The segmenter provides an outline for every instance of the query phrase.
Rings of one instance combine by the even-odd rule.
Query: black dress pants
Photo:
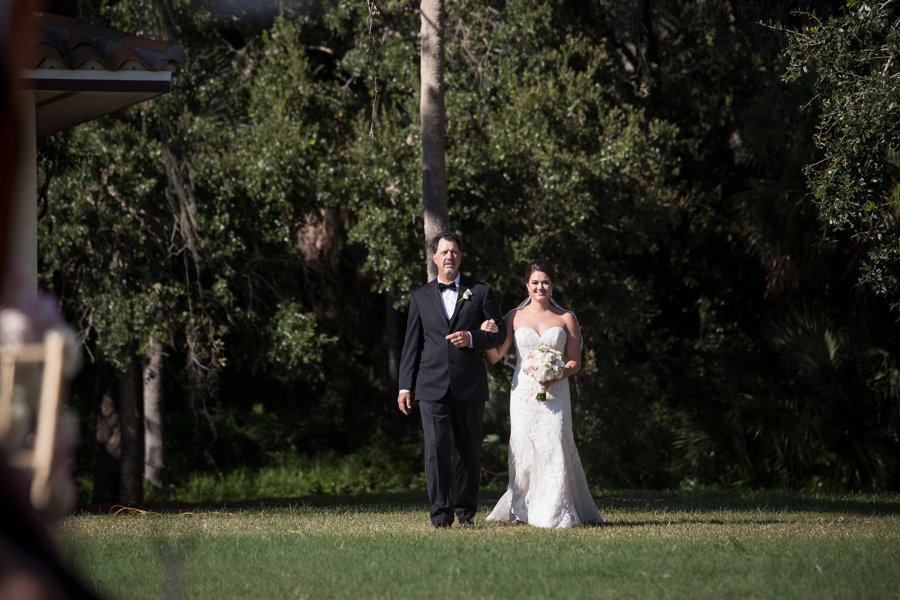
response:
[[[460,521],[474,519],[477,509],[477,497],[480,481],[480,466],[482,435],[482,421],[485,403],[481,401],[459,401],[448,391],[447,395],[436,401],[418,401],[424,430],[424,456],[427,490],[430,503],[430,515],[432,523],[436,528],[453,524],[454,512]]]

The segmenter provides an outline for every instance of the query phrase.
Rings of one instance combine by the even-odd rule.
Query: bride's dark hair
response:
[[[548,262],[538,259],[539,260],[534,260],[529,263],[526,269],[525,279],[526,283],[534,272],[542,272],[548,275],[552,283],[556,279],[554,270],[553,269]]]
[[[536,272],[541,272],[546,274],[550,279],[551,283],[555,283],[556,276],[552,266],[547,261],[540,259],[529,261],[525,271],[525,283],[527,284],[532,274]],[[557,308],[569,312],[569,311],[558,303],[551,295],[550,299],[550,303]],[[525,300],[518,305],[517,308],[522,308],[531,302],[530,294]]]
[[[545,260],[538,259],[528,262],[525,273],[525,279],[526,285],[529,280],[531,275],[536,272],[540,272],[544,273],[550,278],[551,282],[555,282],[555,273],[551,265]],[[574,312],[564,307],[560,304],[551,295],[550,300],[551,305],[563,311],[571,313],[577,322],[577,317]],[[517,305],[515,310],[521,309],[528,305],[531,301],[530,295]],[[504,358],[504,364],[515,369],[514,363],[509,361],[509,350]]]

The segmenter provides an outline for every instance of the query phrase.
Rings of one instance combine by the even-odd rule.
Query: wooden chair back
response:
[[[65,354],[65,340],[62,333],[51,330],[46,334],[43,343],[29,343],[14,347],[0,347],[0,442],[5,446],[13,441],[8,439],[13,431],[16,417],[14,409],[17,373],[25,366],[36,366],[41,370],[39,394],[33,407],[34,421],[33,442],[6,448],[10,462],[14,467],[26,469],[32,473],[30,492],[31,503],[37,511],[44,509],[50,501],[50,480],[53,464],[60,412],[65,403],[68,386],[64,368]],[[25,399],[31,403],[35,399]]]

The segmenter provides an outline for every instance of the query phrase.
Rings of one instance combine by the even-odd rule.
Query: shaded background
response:
[[[573,383],[576,436],[589,480],[595,487],[733,486],[895,490],[900,488],[900,394],[898,285],[898,136],[897,3],[649,1],[460,2],[447,3],[447,166],[451,225],[463,236],[464,270],[493,285],[507,310],[524,297],[522,267],[529,258],[544,257],[558,267],[558,300],[576,311],[585,337],[584,370]],[[420,424],[396,411],[396,369],[408,291],[424,281],[418,117],[418,2],[390,0],[381,5],[335,1],[267,3],[123,0],[50,2],[49,11],[180,44],[188,57],[171,94],[39,141],[40,285],[58,295],[69,320],[82,332],[88,360],[72,392],[84,426],[79,468],[84,502],[172,498],[200,473],[214,477],[278,466],[289,472],[323,457],[352,474],[328,488],[329,474],[309,488],[272,487],[272,494],[420,489]],[[164,417],[165,476],[152,485],[123,470],[122,456],[142,453],[144,436],[123,434],[121,404],[147,402],[146,365],[157,363]],[[485,483],[504,484],[508,368],[491,367],[493,400],[486,415]]]

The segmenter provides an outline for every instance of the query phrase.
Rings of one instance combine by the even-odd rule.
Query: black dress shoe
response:
[[[465,528],[470,528],[470,527],[474,528],[476,525],[474,519],[459,519],[459,526]]]
[[[436,523],[433,523],[433,527],[436,529],[450,528],[452,524],[453,523],[447,522],[440,522]]]

